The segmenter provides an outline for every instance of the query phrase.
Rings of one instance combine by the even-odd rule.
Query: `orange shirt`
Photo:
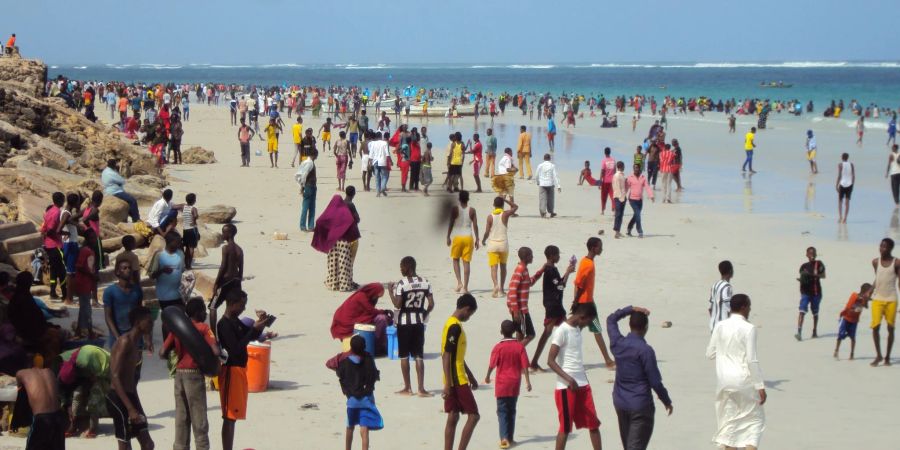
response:
[[[118,100],[118,111],[121,112],[126,112],[127,110],[128,103],[128,99],[125,97],[120,97]]]
[[[858,293],[852,293],[845,307],[841,313],[840,316],[848,322],[853,323],[858,323],[864,305],[856,305],[858,297]]]
[[[580,262],[577,270],[574,284],[576,289],[581,291],[581,295],[576,300],[577,303],[592,303],[594,302],[595,268],[594,262],[591,258],[584,257]]]
[[[8,41],[6,47],[13,47],[15,46],[16,38],[17,37],[11,36]]]

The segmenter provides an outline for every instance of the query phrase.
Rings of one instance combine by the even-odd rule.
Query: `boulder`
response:
[[[134,183],[143,185],[148,186],[157,190],[160,191],[170,184],[163,178],[152,175],[135,175],[128,179],[128,183]]]
[[[237,214],[236,208],[224,205],[215,205],[199,210],[199,218],[202,223],[221,224],[230,223]]]
[[[47,206],[52,202],[48,197],[47,199],[26,193],[22,192],[17,195],[16,203],[19,221],[29,221],[39,226],[43,223],[43,215]]]
[[[209,164],[218,162],[216,161],[214,153],[201,147],[192,147],[182,151],[182,162],[185,164]]]
[[[141,265],[143,269],[147,268],[149,264],[151,259],[157,252],[162,251],[165,247],[165,239],[161,236],[155,234],[146,252],[140,258]]]
[[[101,239],[119,238],[125,234],[119,227],[110,222],[100,221],[100,235]]]
[[[114,196],[104,196],[104,200],[100,207],[100,216],[101,222],[116,223],[125,222],[129,217],[129,207],[128,203]]]
[[[207,227],[202,226],[197,229],[200,233],[200,244],[208,249],[219,247],[224,241],[221,232],[213,230]]]
[[[0,272],[4,272],[9,273],[12,280],[14,280],[19,271],[16,268],[9,264],[4,263],[0,263]]]

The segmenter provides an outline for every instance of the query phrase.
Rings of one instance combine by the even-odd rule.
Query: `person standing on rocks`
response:
[[[129,209],[128,213],[133,223],[141,221],[137,202],[135,198],[124,190],[125,178],[119,172],[118,160],[114,159],[107,160],[107,167],[101,172],[101,182],[104,187],[104,194],[113,196],[128,203]]]

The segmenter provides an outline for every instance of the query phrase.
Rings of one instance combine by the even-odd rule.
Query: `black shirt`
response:
[[[814,266],[812,262],[808,262],[801,265],[799,270],[800,274],[800,291],[802,295],[822,295],[822,291],[820,277],[825,276],[825,265],[820,261],[816,260],[815,262],[818,266],[818,276],[813,276]]]
[[[564,318],[566,315],[566,311],[563,305],[563,293],[565,285],[556,266],[550,266],[544,270],[543,277],[543,305],[545,309],[545,314],[547,318]]]
[[[351,358],[357,357],[352,355],[341,361],[338,366],[337,372],[342,390],[345,396],[350,397],[361,398],[370,395],[374,392],[374,383],[380,379],[380,374],[375,365],[374,360],[369,354],[362,357],[360,362],[356,363]]]
[[[259,334],[256,330],[243,324],[240,319],[234,318],[222,317],[217,324],[217,337],[224,350],[228,353],[228,357],[225,363],[226,366],[246,367],[248,358],[247,347],[248,343],[257,338]]]

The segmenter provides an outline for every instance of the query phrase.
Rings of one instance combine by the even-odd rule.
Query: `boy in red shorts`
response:
[[[471,294],[465,294],[457,299],[456,310],[446,322],[443,331],[441,352],[442,356],[444,383],[442,396],[444,400],[444,409],[448,414],[445,430],[444,450],[452,450],[460,413],[467,414],[468,418],[462,432],[458,449],[466,450],[480,416],[472,391],[478,387],[477,380],[465,363],[465,355],[467,344],[466,335],[462,328],[462,323],[467,321],[477,311],[477,301]]]
[[[859,292],[851,295],[845,307],[840,314],[839,330],[834,353],[834,359],[838,359],[840,345],[843,339],[849,337],[851,341],[850,360],[854,360],[856,330],[862,310],[867,307],[872,295],[873,289],[872,285],[868,283],[864,283],[860,288]]]
[[[574,424],[577,429],[587,428],[589,431],[592,448],[598,450],[602,449],[601,438],[599,430],[600,422],[597,417],[590,387],[583,364],[582,341],[582,329],[590,325],[598,317],[594,303],[577,303],[570,317],[553,332],[548,358],[548,365],[557,375],[555,398],[560,425],[556,440],[555,450],[562,450],[566,449],[566,442]]]

